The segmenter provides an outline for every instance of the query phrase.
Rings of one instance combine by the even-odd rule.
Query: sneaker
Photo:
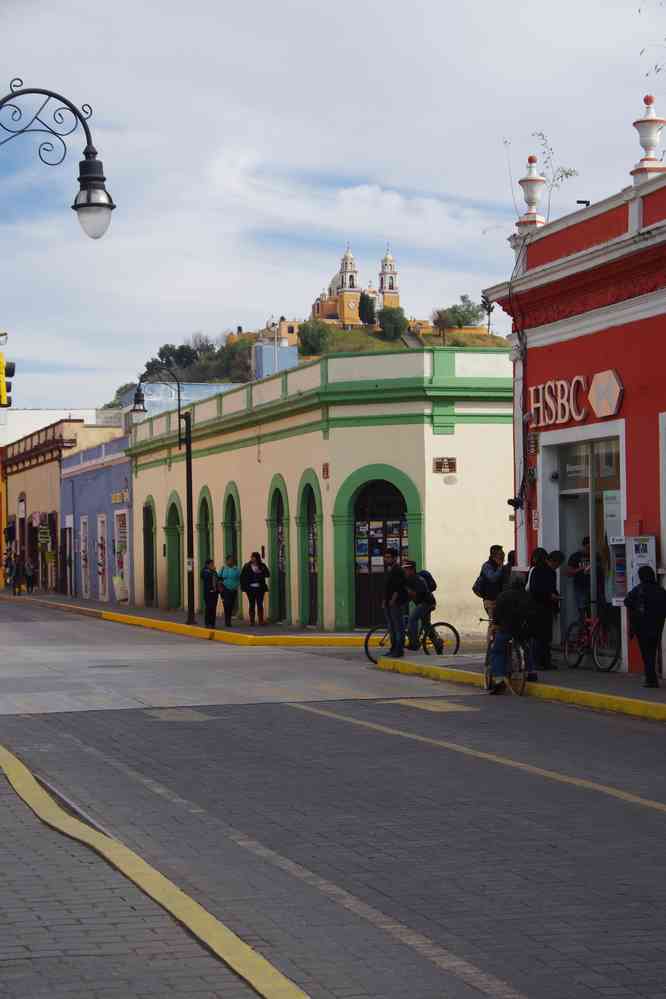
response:
[[[538,674],[535,672],[528,672],[527,677],[527,681],[534,682],[538,682]]]
[[[500,680],[498,683],[492,682],[488,692],[491,694],[503,694],[506,690],[506,684],[504,680]]]

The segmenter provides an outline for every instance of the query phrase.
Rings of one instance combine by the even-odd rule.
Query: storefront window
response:
[[[565,444],[559,448],[559,474],[560,492],[574,490],[589,490],[590,448],[590,444]]]

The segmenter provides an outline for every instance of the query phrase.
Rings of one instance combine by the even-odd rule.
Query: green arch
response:
[[[238,560],[238,564],[242,565],[244,560],[243,556],[242,541],[242,524],[240,498],[238,487],[235,481],[230,481],[225,490],[222,507],[223,549],[223,554],[225,559],[233,550],[232,539],[232,532],[234,528],[233,522],[227,521],[227,508],[229,497],[233,498],[236,510],[236,520],[235,524],[236,538],[236,547]]]
[[[307,517],[304,503],[306,486],[311,486],[315,499],[317,535],[317,554],[318,558],[317,575],[317,602],[318,614],[317,627],[323,629],[324,573],[323,530],[323,507],[321,490],[317,474],[311,467],[304,471],[299,484],[296,521],[298,530],[299,578],[299,618],[301,626],[305,627],[309,621],[309,598]]]
[[[144,605],[159,607],[158,588],[157,557],[157,523],[156,504],[153,497],[150,493],[144,500],[142,508],[150,507],[152,512],[152,533],[151,544],[147,546],[142,524],[143,549],[144,559],[144,588],[143,595]],[[153,598],[152,603],[149,605],[146,600],[146,560],[148,555],[151,555],[151,548],[152,550]]]
[[[183,602],[183,559],[182,555],[183,529],[184,522],[181,502],[177,492],[172,490],[167,503],[164,529],[166,537],[167,559],[167,608],[174,609],[181,607]],[[170,522],[172,510],[175,510],[178,521],[177,525]]]
[[[278,612],[278,589],[277,584],[278,562],[275,532],[276,523],[273,511],[274,507],[275,497],[278,492],[282,495],[284,514],[285,577],[286,601],[286,622],[291,625],[291,583],[290,560],[290,519],[288,493],[286,483],[282,475],[276,472],[272,478],[269,488],[267,510],[268,544],[268,565],[271,575],[269,583],[269,612],[272,619],[276,620]]]
[[[386,480],[402,493],[406,504],[410,555],[420,568],[423,563],[423,517],[421,497],[418,488],[407,474],[396,467],[384,464],[371,464],[358,469],[344,481],[336,496],[333,515],[335,586],[335,625],[337,629],[348,630],[354,627],[355,621],[354,519],[354,507],[356,498],[360,490],[372,480]]]
[[[204,602],[203,585],[201,581],[201,574],[206,558],[214,558],[214,508],[211,494],[209,489],[205,484],[200,490],[197,502],[197,544],[199,579],[199,608],[203,610]],[[204,502],[208,510],[208,521],[207,529],[205,533],[201,513]]]

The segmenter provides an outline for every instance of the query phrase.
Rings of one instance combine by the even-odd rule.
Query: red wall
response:
[[[647,195],[642,199],[643,205],[643,227],[649,226],[666,218],[666,188],[660,188],[659,190]]]
[[[666,411],[666,389],[662,375],[666,362],[666,341],[663,336],[666,318],[662,316],[616,327],[612,329],[550,346],[528,349],[526,385],[537,385],[555,378],[570,379],[579,374],[587,376],[588,382],[595,373],[612,368],[616,370],[624,386],[624,395],[619,413],[609,419],[625,418],[628,534],[641,533],[660,535],[659,489],[659,437],[658,414]],[[591,411],[585,423],[603,424],[609,420],[598,420]],[[536,499],[531,495],[531,506]]]
[[[581,251],[590,247],[607,242],[625,233],[628,228],[628,206],[625,204],[556,232],[537,240],[528,246],[527,255],[527,269],[534,268]]]

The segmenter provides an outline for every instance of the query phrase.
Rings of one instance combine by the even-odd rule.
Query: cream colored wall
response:
[[[431,354],[418,351],[406,351],[395,354],[388,354],[378,353],[372,360],[372,371],[364,371],[365,376],[368,380],[375,379],[385,379],[429,376],[432,359]],[[359,380],[359,359],[351,356],[337,358],[331,354],[328,363],[328,376],[329,382]]]
[[[288,390],[289,394],[308,391],[319,387],[321,379],[320,366],[317,364],[288,372]]]
[[[28,516],[32,513],[47,513],[60,510],[60,477],[59,462],[53,461],[8,476],[7,483],[7,516],[18,515],[18,498],[23,492],[26,496],[26,512]]]
[[[455,377],[481,378],[486,377],[500,377],[513,378],[512,362],[508,353],[468,353],[462,351],[455,353]]]
[[[290,519],[290,570],[292,619],[297,620],[299,605],[297,515],[298,489],[303,472],[310,467],[316,470],[320,483],[323,510],[324,626],[332,630],[335,623],[332,513],[337,492],[347,477],[360,467],[372,463],[385,463],[398,467],[409,475],[422,493],[424,486],[423,446],[424,428],[419,425],[395,428],[388,432],[385,427],[349,428],[331,431],[330,440],[324,440],[320,431],[262,444],[260,449],[251,447],[196,459],[193,468],[194,497],[196,504],[203,485],[208,486],[214,501],[214,557],[219,562],[223,551],[222,506],[226,485],[234,480],[239,488],[242,526],[243,559],[263,545],[268,553],[268,530],[266,522],[270,484],[274,473],[279,472],[287,483]],[[134,479],[135,585],[137,603],[143,604],[143,582],[142,509],[147,496],[151,494],[156,502],[158,599],[161,607],[166,605],[166,559],[163,552],[167,500],[172,490],[177,490],[185,513],[185,462],[177,462],[169,470],[163,465],[143,471]],[[321,472],[323,462],[329,462],[330,480],[322,481]],[[197,580],[201,566],[195,566]]]
[[[257,382],[253,387],[253,404],[258,405],[279,400],[282,394],[282,380],[280,376],[263,381]]]
[[[453,435],[434,435],[428,427],[425,436],[426,506],[425,565],[439,581],[437,617],[453,622],[462,633],[478,633],[482,628],[478,620],[483,614],[483,606],[471,589],[483,561],[487,560],[490,544],[504,544],[506,552],[513,548],[513,525],[508,518],[512,512],[506,501],[513,494],[513,440],[511,423],[457,424]],[[434,457],[457,457],[457,473],[453,475],[435,474],[432,470]]]
[[[76,445],[65,453],[69,455],[82,450],[102,444],[124,435],[123,428],[115,427],[92,426],[86,425],[78,425],[76,429]]]

